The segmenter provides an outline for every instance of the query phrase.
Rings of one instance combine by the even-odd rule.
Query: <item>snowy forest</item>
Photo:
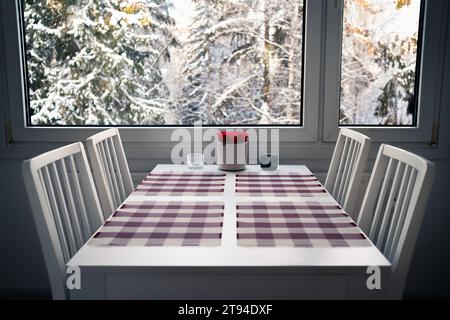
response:
[[[421,0],[344,0],[344,21],[342,47],[341,82],[340,124],[345,125],[353,124],[362,125],[412,125],[416,113],[415,98],[416,61],[417,57],[419,24]]]
[[[189,125],[199,121],[206,125],[299,125],[301,121],[304,0],[24,0],[24,16],[30,121],[32,125]],[[344,12],[340,122],[344,124],[411,124],[414,116],[414,88],[420,0],[346,0]]]

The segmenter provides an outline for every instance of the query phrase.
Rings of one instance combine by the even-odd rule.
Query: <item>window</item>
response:
[[[313,151],[322,157],[335,140],[340,126],[358,126],[358,130],[370,136],[374,142],[407,143],[429,148],[433,132],[437,132],[445,103],[441,97],[445,86],[446,42],[450,2],[430,0],[282,0],[18,0],[0,1],[3,38],[8,49],[3,52],[5,73],[1,75],[5,93],[5,119],[11,121],[14,141],[21,142],[39,141],[64,142],[82,139],[106,126],[123,126],[123,141],[155,145],[167,148],[173,126],[190,126],[199,119],[204,126],[231,127],[258,127],[275,126],[280,128],[280,146],[292,159],[306,155],[301,150],[310,143],[322,147]],[[362,35],[371,40],[371,49],[359,51],[357,56],[351,56],[353,41],[361,46]],[[375,25],[383,27],[383,34],[396,31],[387,38],[375,33]],[[363,63],[364,73],[350,63],[353,58]],[[404,21],[399,29],[392,27],[399,21]],[[388,22],[381,20],[385,14],[391,17]],[[349,85],[353,80],[358,86]]]
[[[101,125],[132,126],[155,126],[192,125],[200,120],[204,125],[231,125],[235,126],[276,125],[298,126],[302,125],[303,45],[304,0],[237,0],[229,1],[207,0],[76,0],[70,1],[48,0],[24,0],[22,5],[27,86],[26,90],[28,105],[26,114],[28,126],[96,126]]]
[[[421,42],[421,0],[344,0],[342,47],[340,113],[339,121],[340,125],[360,125],[415,126],[417,117],[417,82],[419,74]]]
[[[340,0],[336,1],[326,1],[327,5],[324,13],[326,21],[323,87],[323,141],[332,142],[336,140],[340,127],[349,126],[356,126],[360,132],[370,136],[374,142],[429,144],[435,139],[439,121],[440,93],[443,89],[442,74],[445,58],[445,42],[448,14],[448,2],[429,0]]]

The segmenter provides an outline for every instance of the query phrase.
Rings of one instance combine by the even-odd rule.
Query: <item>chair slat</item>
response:
[[[342,136],[342,133],[340,132],[336,143],[328,172],[325,183],[325,187],[329,190],[330,193],[333,193],[340,163],[340,158],[342,157],[344,145],[344,140]]]
[[[94,192],[84,192],[83,195],[84,196],[88,220],[89,232],[91,235],[99,227],[103,224],[104,220],[103,214],[101,214],[101,209],[98,197],[97,192],[93,191]],[[79,166],[80,180],[80,184],[82,189],[89,190],[93,188],[96,189],[93,185],[93,180],[92,173],[88,165]],[[83,163],[87,164],[88,161],[83,147],[78,154],[74,155],[77,159],[77,163]]]
[[[71,173],[74,189],[74,194],[77,202],[77,206],[81,223],[82,223],[83,239],[84,240],[88,239],[90,236],[89,220],[88,222],[87,212],[83,195],[78,175],[78,171],[76,167],[74,156],[70,156],[68,159],[70,165]]]
[[[350,140],[344,164],[343,172],[341,178],[339,185],[337,196],[338,201],[340,202],[342,201],[342,197],[344,193],[345,183],[345,181],[349,173],[349,169],[352,155],[354,147],[356,143],[352,140]]]
[[[125,154],[124,148],[121,141],[119,130],[116,129],[116,133],[113,138],[114,149],[116,153],[121,173],[121,177],[124,185],[125,193],[125,197],[129,195],[134,190],[134,186],[131,175],[127,160]]]
[[[353,140],[353,147],[351,151],[350,152],[347,172],[342,182],[343,186],[342,187],[343,192],[342,193],[342,201],[344,200],[345,196],[347,193],[347,189],[349,182],[351,179],[353,172],[353,166],[355,159],[356,153],[356,149],[357,151],[359,143],[355,140]]]
[[[65,198],[65,197],[59,177],[58,171],[55,162],[54,162],[49,165],[50,176],[53,177],[52,180],[54,183],[54,192],[57,196],[55,197],[59,204],[60,212],[60,217],[62,221],[63,228],[68,242],[69,253],[71,257],[77,250],[76,242],[75,241],[74,230],[72,226],[72,221],[70,220]]]
[[[384,209],[384,214],[382,218],[381,226],[377,238],[377,246],[380,248],[384,248],[386,234],[388,228],[391,221],[393,208],[392,207],[394,204],[394,200],[397,196],[401,177],[404,166],[404,163],[398,161],[396,167],[394,177],[391,188],[390,193],[386,205]]]
[[[114,183],[114,178],[112,174],[113,170],[113,169],[111,166],[109,159],[109,152],[106,148],[107,143],[107,140],[105,140],[101,142],[104,153],[107,169],[109,173],[108,178],[109,176],[110,184],[110,189],[112,194],[114,198],[114,207],[117,207],[117,203],[119,202],[119,199],[117,199],[117,193],[115,192]]]
[[[63,258],[66,263],[70,257],[70,251],[66,237],[61,219],[59,214],[60,214],[55,195],[53,188],[51,179],[48,167],[43,167],[41,172],[43,176],[43,180],[45,184],[46,196],[49,202],[50,207],[54,222],[58,235],[58,237],[61,243],[61,247],[63,254]]]
[[[68,171],[65,163],[65,159],[60,159],[62,160],[58,161],[61,167],[61,173],[63,185],[66,191],[67,205],[70,218],[73,222],[73,227],[75,238],[77,248],[81,247],[86,239],[83,236],[83,234],[80,219],[79,220],[77,209],[75,205],[74,197],[74,193],[70,184],[69,180]]]
[[[345,202],[345,199],[348,193],[348,189],[350,185],[351,181],[352,178],[354,174],[355,165],[356,159],[357,161],[358,150],[360,146],[355,140],[354,142],[354,147],[351,153],[351,157],[350,159],[348,171],[346,175],[345,176],[343,183],[343,192],[341,196],[342,202]]]
[[[383,181],[381,189],[374,213],[372,225],[370,230],[369,237],[375,241],[376,241],[377,232],[382,215],[384,207],[383,207],[387,192],[389,188],[390,178],[392,171],[393,164],[394,160],[389,158],[387,169]]]
[[[398,196],[392,216],[392,221],[389,227],[385,246],[383,250],[389,258],[390,257],[393,244],[393,239],[395,234],[395,230],[398,223],[401,211],[405,203],[405,197],[408,191],[407,189],[410,185],[410,178],[412,174],[412,168],[406,164],[405,167],[400,187]]]
[[[112,160],[111,151],[109,146],[109,142],[110,138],[107,139],[103,141],[105,148],[107,159],[111,173],[112,187],[112,192],[114,195],[116,202],[114,203],[115,207],[119,206],[121,201],[120,200],[121,198],[119,189],[117,183],[118,177],[117,179],[116,170]]]
[[[373,220],[374,216],[374,207],[375,207],[379,197],[378,196],[382,185],[384,180],[384,172],[386,171],[388,163],[389,162],[387,157],[382,156],[383,149],[380,148],[376,159],[374,165],[365,194],[363,200],[360,213],[359,214],[357,222],[359,226],[365,233],[369,235]],[[376,171],[379,174],[375,174]]]
[[[340,156],[340,162],[339,164],[335,182],[334,185],[332,195],[337,195],[339,191],[340,183],[340,182],[342,178],[343,171],[345,164],[345,160],[348,154],[348,140],[350,140],[346,137],[344,137],[344,143],[342,153]]]
[[[113,190],[113,185],[111,177],[111,170],[108,163],[107,158],[106,151],[104,145],[104,141],[100,141],[98,145],[103,160],[102,162],[104,171],[107,179],[108,187],[109,192],[112,198],[112,207],[114,208],[117,201],[116,196]]]
[[[402,227],[403,228],[406,217],[407,212],[410,204],[411,197],[414,187],[415,181],[417,177],[418,170],[412,169],[406,192],[402,206],[400,211],[398,220],[396,225],[392,242],[389,252],[386,252],[387,257],[391,259],[399,241]]]
[[[124,183],[122,178],[122,173],[120,168],[120,164],[118,159],[116,149],[115,151],[114,139],[110,139],[111,144],[111,148],[110,149],[112,157],[113,162],[118,174],[117,178],[117,182],[119,187],[120,199],[124,199],[128,196],[125,190]]]

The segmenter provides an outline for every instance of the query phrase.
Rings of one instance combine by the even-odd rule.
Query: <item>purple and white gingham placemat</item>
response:
[[[162,173],[151,173],[135,188],[134,195],[161,196],[219,196],[223,194],[225,181],[225,174],[217,173],[208,173],[198,172],[200,173],[184,172],[179,173],[171,172],[166,172]]]
[[[89,245],[110,246],[219,246],[221,242],[224,210],[224,204],[220,202],[203,202],[144,201],[140,202],[129,201],[121,205],[105,223],[89,242]]]
[[[238,202],[236,207],[237,217],[237,234],[238,246],[285,246],[308,247],[352,247],[371,246],[370,242],[349,216],[335,203],[324,203],[311,201],[303,202],[292,202],[288,201],[274,202]]]
[[[285,173],[281,174],[270,174],[248,173],[236,174],[236,194],[242,196],[267,197],[287,197],[296,196],[309,197],[326,196],[327,192],[315,176],[311,174]]]

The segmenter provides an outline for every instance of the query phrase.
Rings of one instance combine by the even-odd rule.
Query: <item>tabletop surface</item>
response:
[[[198,197],[194,196],[153,196],[132,194],[125,201],[140,201],[145,200],[152,201],[221,201],[225,204],[221,246],[208,247],[196,246],[127,246],[123,247],[109,246],[96,246],[85,244],[67,264],[82,267],[280,267],[327,267],[331,266],[340,267],[390,266],[389,262],[379,250],[372,244],[368,246],[359,247],[264,247],[238,246],[236,239],[236,203],[255,200],[256,199],[246,196],[236,196],[235,189],[236,174],[246,172],[242,171],[239,172],[226,172],[224,193],[219,196]],[[225,173],[213,165],[206,165],[203,169],[189,170],[185,165],[157,165],[152,173],[172,171],[173,172],[210,172]],[[289,172],[296,172],[300,174],[312,174],[306,166],[300,165],[285,165],[279,167],[278,173]],[[336,201],[328,194],[327,196],[314,198],[316,202],[325,202]],[[259,166],[247,166],[247,172],[257,172],[261,170]],[[280,201],[280,197],[264,197],[263,201]],[[311,198],[298,198],[294,201],[310,201]]]

